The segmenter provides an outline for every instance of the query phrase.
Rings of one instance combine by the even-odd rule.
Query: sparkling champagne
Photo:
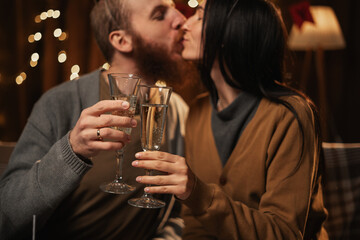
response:
[[[136,95],[126,96],[116,95],[111,97],[113,101],[114,100],[121,100],[129,102],[130,106],[127,110],[113,111],[112,114],[113,115],[123,116],[133,118],[135,114],[136,107],[137,97]],[[131,134],[131,132],[132,128],[114,127],[113,127],[114,129],[122,131],[129,135]]]
[[[141,141],[143,150],[159,150],[161,145],[167,109],[167,105],[161,104],[141,104]]]

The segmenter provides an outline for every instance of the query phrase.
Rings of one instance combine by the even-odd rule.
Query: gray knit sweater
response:
[[[76,189],[83,177],[92,166],[91,162],[86,163],[73,152],[69,143],[69,132],[75,125],[82,110],[95,104],[99,99],[99,71],[95,71],[77,80],[64,83],[46,92],[35,105],[21,136],[10,159],[9,164],[0,181],[0,239],[18,239],[25,236],[31,236],[32,216],[37,215],[37,229],[41,228],[46,222],[63,199]],[[169,143],[171,152],[183,155],[183,139],[180,133],[184,132],[183,127],[187,112],[187,106],[179,96],[173,95],[173,108],[169,114],[178,117],[169,121],[171,130],[172,143]]]

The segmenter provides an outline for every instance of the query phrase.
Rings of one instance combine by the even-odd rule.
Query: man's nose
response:
[[[180,12],[176,9],[175,8],[175,13],[174,20],[172,24],[172,28],[177,29],[175,30],[179,30],[185,22],[186,20],[185,16]]]

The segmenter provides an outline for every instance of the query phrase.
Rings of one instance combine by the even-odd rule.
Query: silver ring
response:
[[[97,129],[97,139],[98,141],[102,141],[103,139],[100,133],[100,129],[101,128]]]

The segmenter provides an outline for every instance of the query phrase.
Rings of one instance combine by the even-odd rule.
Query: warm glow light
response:
[[[199,4],[197,0],[189,0],[188,3],[188,5],[192,8],[196,8]]]
[[[60,53],[59,51],[58,58],[59,63],[63,63],[67,60],[67,56],[65,51],[61,51]]]
[[[102,67],[103,69],[108,70],[109,70],[110,66],[110,64],[108,63],[104,63]]]
[[[24,79],[23,80],[22,76],[17,76],[15,81],[17,81],[15,82],[19,85],[23,83]]]
[[[15,80],[18,85],[22,84],[23,82],[26,78],[26,74],[23,72],[15,78],[17,79]]]
[[[58,39],[61,41],[62,41],[66,40],[67,36],[68,35],[64,32],[62,32]]]
[[[33,43],[35,41],[34,36],[34,34],[30,34],[32,35],[29,35],[28,40],[29,43]]]
[[[79,73],[80,69],[79,65],[74,65],[73,67],[72,65],[71,72],[74,73]]]
[[[73,79],[79,78],[79,77],[78,73],[72,73],[70,77],[70,80],[75,80]]]
[[[54,13],[54,10],[50,9],[47,11],[47,15],[48,17],[52,17]]]
[[[36,62],[39,60],[39,54],[35,52],[36,53],[33,53],[31,57],[31,61]]]
[[[55,19],[59,17],[60,15],[60,11],[59,10],[55,10],[53,13],[53,18]]]
[[[34,20],[36,24],[37,23],[40,23],[41,22],[41,18],[40,15],[37,15]]]
[[[43,35],[39,32],[37,32],[36,34],[35,32],[34,39],[36,41],[37,41],[41,40],[42,36]]]
[[[24,81],[27,77],[27,76],[25,72],[21,72],[23,73],[20,73],[20,75],[23,79]]]
[[[299,50],[316,49],[320,47],[325,50],[336,49],[341,49],[345,47],[345,41],[341,29],[334,12],[331,7],[325,6],[311,6],[310,11],[314,19],[315,24],[308,22],[304,22],[300,30],[296,25],[292,27],[289,37],[289,45],[290,49],[295,50]]]
[[[55,29],[53,35],[54,33],[54,37],[60,37],[62,33],[62,30],[60,28],[56,28],[58,29]]]
[[[47,17],[47,12],[42,12],[40,15],[40,19],[43,20],[45,20]]]
[[[30,64],[31,67],[36,67],[38,63],[37,61],[32,61],[31,59]]]
[[[162,80],[158,80],[155,84],[157,86],[162,87],[166,87],[166,82]]]

